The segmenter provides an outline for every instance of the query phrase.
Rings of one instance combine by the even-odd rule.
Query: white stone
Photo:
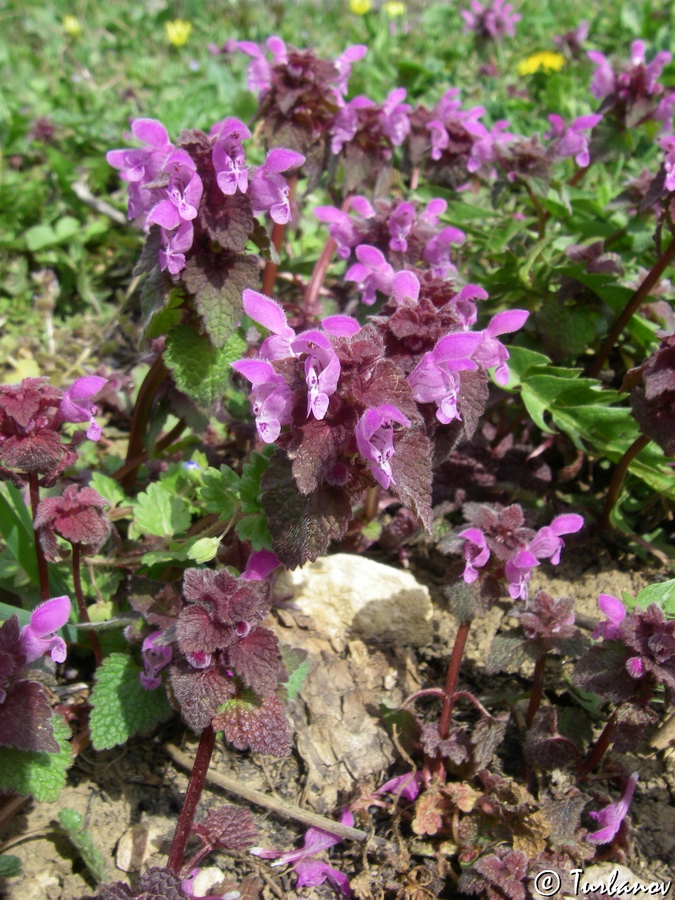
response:
[[[347,554],[335,554],[307,564],[300,569],[282,573],[275,582],[275,593],[279,596],[292,595],[293,603],[303,612],[312,617],[318,629],[328,637],[342,641],[355,636],[365,639],[375,639],[416,646],[426,646],[432,639],[432,607],[428,588],[418,582],[412,574],[359,556]]]

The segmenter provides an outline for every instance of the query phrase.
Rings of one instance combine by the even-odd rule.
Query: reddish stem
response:
[[[136,458],[140,458],[144,450],[144,439],[147,432],[147,425],[154,400],[158,390],[168,373],[160,354],[156,359],[147,373],[138,393],[133,415],[125,465],[123,474],[119,476],[115,473],[121,486],[128,494],[133,488],[141,462],[133,463]]]
[[[318,315],[319,311],[317,300],[337,244],[330,236],[326,242],[313,271],[305,292],[303,300],[304,309],[308,316]],[[352,195],[348,193],[341,205],[341,211],[348,212],[351,204]]]
[[[674,238],[666,249],[656,262],[632,296],[619,316],[600,349],[596,358],[589,370],[590,377],[597,377],[603,365],[632,316],[640,307],[652,289],[660,280],[665,270],[675,256],[675,240]]]
[[[601,734],[584,761],[580,765],[577,772],[578,777],[582,778],[589,774],[601,760],[609,746],[616,723],[617,711],[615,710],[605,726]]]
[[[263,272],[262,285],[262,293],[270,296],[273,292],[278,269],[278,264],[268,259]],[[271,243],[278,255],[281,249],[287,225],[286,224],[274,223],[271,234]],[[288,202],[292,204],[298,179],[296,175],[287,180],[290,189]]]
[[[202,731],[189,782],[183,805],[176,828],[169,856],[167,866],[175,875],[179,876],[188,840],[194,819],[197,807],[204,785],[215,742],[215,733],[213,728],[210,724]]]
[[[545,653],[536,660],[533,676],[533,683],[526,718],[526,724],[528,729],[532,726],[532,722],[541,703],[543,693],[545,666]]]
[[[447,671],[443,702],[439,726],[440,737],[443,741],[448,738],[453,707],[456,696],[456,689],[461,663],[466,642],[473,621],[469,619],[459,625]]]
[[[601,525],[602,529],[608,529],[610,522],[610,516],[617,499],[626,474],[629,467],[632,462],[642,449],[648,444],[650,439],[645,435],[639,435],[636,439],[626,451],[614,470],[606,499]]]
[[[47,562],[36,529],[33,528],[34,541],[37,563],[41,599],[44,601],[50,598],[50,590],[48,569]],[[28,478],[31,507],[33,522],[36,518],[39,501],[39,490],[38,477],[36,473],[29,473]]]
[[[72,572],[75,594],[81,621],[88,624],[91,621],[89,615],[82,588],[80,567],[81,547],[80,543],[74,543],[72,554]],[[102,664],[102,653],[99,640],[96,634],[92,629],[87,632],[95,656],[97,668]]]

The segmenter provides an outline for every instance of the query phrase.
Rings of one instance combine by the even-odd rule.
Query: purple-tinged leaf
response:
[[[247,686],[260,695],[268,694],[277,688],[279,681],[285,674],[280,662],[278,638],[268,629],[261,626],[253,626],[247,635],[234,643],[227,650],[228,663]]]
[[[219,253],[205,252],[187,260],[186,266],[181,276],[188,291],[194,295],[196,309],[213,344],[217,347],[222,347],[238,325],[241,315],[241,296],[244,289],[257,282],[259,275],[257,262],[253,256],[235,256],[224,251]]]
[[[258,701],[241,698],[235,698],[227,701],[214,720],[213,727],[217,730],[222,730],[226,739],[238,750],[250,749],[257,752],[278,757],[288,756],[292,747],[292,737],[285,709],[278,697],[272,695]]]

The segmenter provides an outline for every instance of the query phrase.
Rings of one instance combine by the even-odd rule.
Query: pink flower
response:
[[[24,627],[21,632],[21,640],[23,649],[26,655],[26,661],[31,662],[39,658],[48,652],[53,660],[58,663],[64,662],[67,655],[67,648],[63,639],[55,633],[67,623],[71,610],[71,602],[67,596],[61,596],[46,600],[34,609],[31,615],[29,624]]]
[[[436,417],[441,424],[448,424],[456,419],[461,421],[461,416],[457,407],[457,401],[460,388],[460,370],[474,370],[479,367],[470,357],[482,339],[481,333],[457,332],[447,335],[438,342],[432,351],[426,353],[407,378],[412,390],[414,399],[421,403],[435,402],[437,406]]]
[[[363,292],[362,302],[367,305],[374,305],[376,298],[376,291],[389,295],[394,277],[394,270],[379,249],[371,245],[361,244],[356,249],[357,262],[348,269],[344,277],[346,281],[356,281]]]
[[[545,137],[554,138],[551,150],[556,158],[562,159],[572,156],[580,167],[588,167],[590,160],[588,138],[579,132],[593,128],[602,120],[602,115],[590,115],[578,117],[569,126],[565,126],[563,119],[557,114],[552,114],[548,117],[553,129]]]
[[[144,640],[142,646],[142,654],[144,670],[139,676],[140,683],[145,690],[154,690],[162,684],[160,673],[171,661],[173,653],[171,647],[157,643],[157,639],[162,635],[162,631],[158,630],[147,636]]]
[[[305,159],[303,155],[287,149],[278,148],[270,151],[264,164],[257,169],[252,178],[249,187],[248,194],[255,212],[268,212],[275,223],[287,224],[291,217],[291,212],[289,196],[290,190],[289,185],[280,173],[299,167],[304,163]]]
[[[525,547],[520,549],[505,565],[505,573],[509,586],[509,593],[512,599],[527,599],[527,583],[530,579],[532,569],[539,565],[540,560],[550,558],[553,564],[557,565],[560,560],[561,551],[565,545],[560,535],[578,532],[584,526],[584,519],[578,514],[564,514],[555,518],[549,526],[542,527],[528,543]]]
[[[639,775],[636,771],[629,777],[621,799],[598,811],[592,811],[588,814],[603,827],[597,831],[587,835],[587,840],[597,844],[606,844],[611,842],[619,831],[620,827],[628,812],[633,796]]]
[[[611,595],[600,594],[597,601],[599,609],[607,618],[598,624],[592,634],[593,639],[601,638],[608,640],[620,640],[620,632],[619,625],[626,616],[626,610],[622,602],[617,598]]]
[[[355,431],[356,442],[359,452],[370,464],[371,472],[378,483],[386,490],[395,482],[392,474],[390,460],[395,455],[393,423],[395,422],[406,427],[411,425],[410,420],[394,406],[384,404],[365,411],[360,418]]]
[[[312,827],[306,832],[303,847],[295,851],[286,852],[264,849],[256,847],[251,849],[252,854],[264,859],[274,859],[273,866],[292,865],[298,876],[296,887],[318,886],[327,880],[346,897],[352,896],[348,877],[332,867],[328,863],[312,859],[315,854],[328,849],[340,842],[342,838],[325,831]],[[346,809],[339,818],[342,825],[354,826],[354,819],[350,811]]]
[[[478,569],[486,565],[490,557],[490,551],[484,533],[478,528],[470,528],[463,531],[458,535],[466,541],[464,548],[464,552],[465,568],[462,576],[465,583],[470,584],[476,581],[479,576]]]
[[[482,333],[483,338],[477,348],[472,354],[472,358],[481,366],[486,369],[496,367],[494,375],[495,381],[502,386],[508,382],[509,372],[507,361],[510,355],[502,343],[497,339],[497,335],[513,332],[519,329],[523,326],[529,315],[528,311],[520,310],[508,310],[496,314]]]
[[[101,428],[94,419],[94,415],[98,413],[98,409],[91,400],[98,394],[107,383],[107,379],[97,376],[84,376],[77,379],[65,393],[59,407],[58,416],[59,421],[75,423],[89,422],[86,434],[90,440],[97,441],[101,438]]]

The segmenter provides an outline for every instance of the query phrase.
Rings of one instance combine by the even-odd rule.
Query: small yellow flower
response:
[[[384,9],[386,14],[389,18],[393,18],[403,16],[406,11],[405,3],[400,0],[390,0],[384,4]]]
[[[364,16],[372,9],[372,0],[350,0],[349,6],[352,13],[359,16]]]
[[[66,34],[75,39],[80,37],[83,31],[82,26],[77,17],[70,15],[65,15],[62,19],[62,27]]]
[[[180,19],[176,19],[165,23],[167,40],[175,47],[180,47],[186,44],[192,30],[192,23]]]
[[[548,51],[541,51],[531,55],[517,65],[517,71],[520,76],[529,75],[541,71],[545,72],[560,71],[565,64],[565,58],[559,53]]]

